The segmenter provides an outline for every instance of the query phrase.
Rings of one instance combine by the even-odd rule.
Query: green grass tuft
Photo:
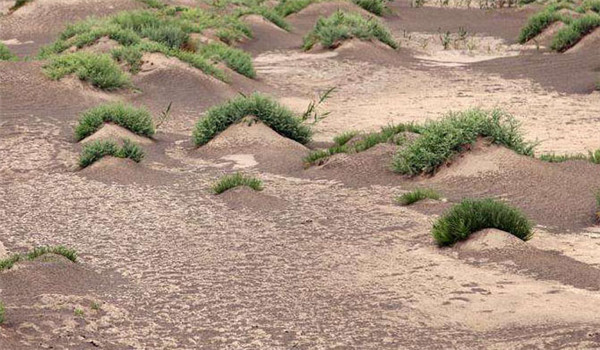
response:
[[[521,211],[506,204],[489,198],[480,200],[466,199],[454,206],[435,222],[432,229],[432,234],[437,243],[441,246],[452,245],[457,242],[465,239],[473,233],[488,228],[495,228],[509,233],[525,241],[530,239],[533,235],[531,222],[527,219]]]
[[[339,46],[340,42],[348,39],[355,38],[366,40],[376,39],[395,49],[399,47],[387,28],[380,21],[375,18],[364,19],[361,15],[354,13],[348,13],[339,10],[327,18],[319,18],[313,30],[304,37],[304,50],[310,49],[319,42],[326,48],[334,48]]]
[[[97,54],[86,52],[78,52],[59,56],[53,56],[48,64],[44,65],[44,73],[50,78],[54,80],[59,80],[65,76],[70,74],[74,74],[80,79],[86,81],[99,88],[109,90],[115,89],[131,85],[130,79],[111,58],[108,54]]]
[[[312,134],[310,127],[304,125],[302,119],[295,116],[290,110],[268,97],[260,94],[255,94],[248,96],[242,96],[234,98],[223,104],[213,107],[207,111],[205,117],[198,121],[193,132],[193,140],[196,146],[204,145],[221,132],[233,124],[239,121],[246,116],[253,116],[260,120],[276,132],[283,136],[304,144],[310,141]]]
[[[343,146],[358,134],[358,131],[346,131],[339,135],[335,136],[333,140],[336,145],[339,146]]]
[[[286,17],[294,13],[296,13],[302,10],[311,4],[316,2],[319,0],[281,0],[274,8],[281,16]]]
[[[585,36],[600,26],[600,15],[593,13],[589,13],[573,21],[565,27],[560,29],[556,34],[552,42],[551,47],[554,50],[561,52],[565,51],[576,44]]]
[[[226,175],[222,177],[212,186],[212,190],[214,194],[220,194],[230,189],[241,186],[246,186],[256,191],[260,191],[264,188],[261,180],[254,177],[244,175],[240,173],[236,173],[231,175]]]
[[[524,44],[538,35],[549,26],[555,22],[561,21],[567,24],[572,20],[572,18],[561,14],[557,11],[564,8],[570,8],[570,4],[562,3],[560,4],[554,4],[535,14],[529,18],[527,24],[521,29],[518,40],[520,44]]]
[[[374,14],[378,16],[382,16],[386,10],[387,0],[353,0],[351,1],[365,10]]]
[[[155,128],[153,122],[150,112],[144,108],[137,108],[131,105],[127,105],[122,103],[110,103],[91,108],[83,113],[75,130],[75,138],[79,141],[95,133],[105,123],[113,123],[129,130],[136,134],[149,137],[153,136],[155,132]]]
[[[123,147],[119,147],[114,141],[99,140],[91,142],[85,145],[84,146],[79,159],[79,165],[82,169],[86,167],[106,156],[111,156],[119,158],[128,158],[136,162],[140,162],[144,156],[143,150],[136,144],[127,139],[123,139]]]
[[[8,48],[5,44],[0,42],[0,61],[17,61],[18,59],[18,57],[16,55],[12,54]]]
[[[16,263],[23,260],[28,260],[30,261],[35,259],[42,255],[50,253],[54,254],[61,255],[73,262],[76,262],[77,258],[77,254],[75,250],[61,246],[44,246],[40,247],[36,247],[31,251],[25,254],[14,254],[4,259],[0,260],[0,271],[6,270],[12,268],[14,265]]]
[[[215,43],[211,43],[209,44],[203,45],[198,49],[198,53],[205,58],[217,61],[222,61],[230,68],[241,74],[251,78],[256,78],[256,73],[253,67],[252,58],[249,54],[239,49],[233,48],[223,44]]]
[[[22,259],[22,256],[19,254],[14,254],[4,259],[0,259],[0,271],[1,271],[12,268],[14,265],[16,263]]]
[[[2,301],[0,301],[0,324],[2,324],[4,322],[5,318],[5,309],[4,305]]]
[[[557,155],[553,153],[549,154],[543,154],[539,156],[540,160],[552,163],[558,163],[573,160],[585,160],[591,162],[595,164],[600,164],[600,149],[593,151],[588,151],[588,155],[582,154],[561,155]]]
[[[487,111],[478,109],[472,109],[457,113],[450,113],[440,120],[427,122],[422,128],[421,137],[416,140],[405,148],[401,149],[395,156],[391,168],[398,173],[409,175],[417,175],[423,173],[429,174],[435,172],[439,166],[474,143],[480,137],[488,138],[494,143],[502,145],[520,154],[532,156],[534,145],[525,142],[519,129],[519,123],[510,115],[500,110]]]
[[[441,198],[440,194],[436,191],[432,189],[422,188],[418,188],[403,194],[396,198],[396,201],[400,204],[404,206],[409,205],[421,200],[429,198],[430,199],[438,200]]]

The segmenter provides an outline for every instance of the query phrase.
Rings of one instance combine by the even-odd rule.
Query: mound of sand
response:
[[[339,1],[332,1],[330,2],[319,2],[311,4],[304,9],[294,14],[292,14],[286,18],[291,25],[300,33],[305,34],[314,27],[317,20],[321,17],[328,17],[339,10],[361,14],[364,18],[374,17],[376,16],[351,2]]]
[[[89,166],[77,172],[80,175],[92,180],[108,183],[128,184],[149,185],[160,185],[166,183],[171,183],[176,180],[176,176],[170,173],[149,168],[141,164],[128,159],[107,156],[95,162]]]
[[[491,250],[524,249],[526,245],[526,243],[517,237],[507,232],[496,229],[485,229],[471,234],[466,240],[456,243],[454,247],[456,249],[465,252],[483,252]]]
[[[247,117],[237,123],[232,125],[205,145],[200,148],[200,154],[215,159],[221,158],[226,160],[229,156],[242,155],[253,158],[259,168],[264,168],[275,170],[285,171],[296,168],[301,168],[302,164],[301,159],[308,154],[308,150],[304,145],[280,135],[260,121],[253,117]]]
[[[578,43],[564,53],[577,53],[583,51],[597,52],[600,51],[600,26],[587,35],[582,38]]]
[[[150,139],[136,134],[127,129],[115,124],[110,123],[106,123],[98,130],[93,134],[87,137],[80,141],[80,143],[85,144],[93,141],[100,140],[110,140],[122,144],[123,139],[129,139],[135,143],[143,145],[148,145],[154,142]]]
[[[273,212],[285,210],[290,205],[287,201],[280,198],[265,194],[261,191],[256,191],[244,186],[234,188],[223,193],[219,197],[233,210],[241,210],[248,209],[256,211]]]
[[[269,21],[262,16],[254,14],[250,14],[252,15],[247,15],[241,18],[243,21],[250,25],[254,33],[255,29],[262,29],[269,32],[278,32],[287,33],[285,30],[279,27],[270,21]]]
[[[546,48],[550,47],[552,41],[555,36],[558,32],[560,30],[566,26],[562,21],[558,21],[553,23],[542,31],[542,32],[533,38],[528,41],[528,44],[532,45],[536,45],[536,42],[540,47],[544,47]]]
[[[595,205],[594,193],[600,186],[600,177],[598,177],[598,165],[585,161],[570,161],[562,163],[547,163],[531,157],[521,155],[498,145],[484,146],[477,144],[475,148],[456,157],[447,165],[442,167],[436,175],[429,179],[421,180],[426,184],[431,185],[438,189],[452,200],[456,201],[466,197],[482,198],[487,197],[499,197],[505,199],[511,204],[523,210],[534,222],[562,229],[576,229],[593,225],[593,212]]]
[[[253,35],[252,39],[244,40],[239,46],[246,51],[255,54],[276,49],[290,49],[298,47],[302,44],[302,38],[299,34],[287,31],[281,28],[259,15],[248,15],[243,17],[243,21],[249,25],[252,31]]]
[[[82,48],[81,51],[96,53],[110,53],[114,49],[120,46],[118,42],[105,36],[100,38],[93,44]],[[68,51],[73,52],[77,50],[75,46],[71,48]]]

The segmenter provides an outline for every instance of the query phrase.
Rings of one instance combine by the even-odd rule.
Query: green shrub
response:
[[[600,0],[587,0],[583,1],[580,7],[582,13],[586,12],[587,11],[592,11],[598,13],[600,13]]]
[[[60,255],[68,259],[73,262],[76,262],[77,258],[77,252],[73,249],[67,248],[63,246],[43,246],[41,247],[37,247],[28,253],[27,252],[26,258],[29,260],[33,260],[41,256],[49,253],[54,254]]]
[[[0,324],[2,324],[4,322],[5,318],[5,309],[4,305],[1,300],[0,303]]]
[[[434,173],[437,168],[456,154],[462,152],[466,146],[472,145],[480,137],[490,138],[491,142],[505,146],[520,154],[532,156],[534,145],[525,142],[519,129],[519,123],[510,115],[499,110],[488,111],[477,109],[472,109],[457,113],[450,113],[440,120],[436,121],[430,121],[422,127],[421,136],[414,142],[399,151],[394,157],[392,169],[397,172],[408,175],[416,175],[422,173]]]
[[[122,103],[109,103],[89,109],[83,113],[75,130],[75,136],[78,141],[83,139],[93,134],[105,123],[113,123],[129,130],[136,134],[144,136],[151,137],[156,132],[150,112],[144,108],[138,108],[131,105],[126,105]]]
[[[422,188],[418,188],[406,193],[405,193],[395,199],[400,204],[406,206],[414,203],[421,200],[429,198],[430,199],[438,200],[441,198],[440,194],[436,191],[432,189]]]
[[[518,40],[522,44],[523,44],[540,34],[546,28],[555,22],[560,21],[567,23],[571,22],[572,18],[561,14],[558,11],[563,8],[567,8],[569,5],[562,4],[560,5],[552,5],[530,17],[526,25],[521,29]]]
[[[112,50],[111,53],[112,57],[119,62],[126,62],[129,66],[129,71],[134,74],[138,73],[140,71],[142,62],[142,57],[143,55],[139,47],[131,46],[125,46],[123,47],[118,47]]]
[[[319,42],[326,48],[334,48],[338,46],[341,41],[353,38],[364,40],[376,39],[395,49],[399,47],[389,31],[381,22],[374,18],[364,19],[361,15],[353,13],[347,13],[339,10],[327,18],[319,18],[313,30],[304,37],[304,43],[303,48],[307,50],[311,49],[315,44]]]
[[[152,8],[158,9],[162,9],[166,7],[166,5],[160,1],[158,0],[137,0],[145,4]]]
[[[0,42],[0,61],[14,61],[18,60],[17,56],[11,53],[7,46],[4,44]]]
[[[48,64],[44,65],[44,73],[50,78],[54,80],[58,80],[69,74],[75,74],[79,79],[84,80],[99,88],[109,90],[131,85],[130,79],[111,58],[108,54],[97,54],[86,52],[77,52],[58,56],[53,56]]]
[[[530,239],[533,235],[531,222],[518,210],[504,203],[489,199],[476,200],[472,199],[466,199],[454,206],[433,224],[432,233],[434,238],[440,246],[451,245],[466,238],[473,233],[488,228],[495,228],[509,233],[525,241]]]
[[[594,13],[590,13],[572,21],[571,23],[557,32],[552,42],[551,47],[554,50],[561,52],[565,51],[573,46],[585,36],[600,26],[600,15]]]
[[[240,186],[245,186],[249,187],[254,190],[259,191],[263,189],[262,181],[254,177],[246,176],[240,173],[236,173],[231,175],[226,175],[222,177],[213,185],[212,190],[214,194],[220,194],[230,189]]]
[[[347,131],[334,137],[333,142],[338,146],[343,146],[347,143],[358,134],[358,131]]]
[[[169,24],[165,23],[158,27],[144,27],[141,31],[141,35],[151,40],[162,44],[172,49],[178,49],[180,48],[189,41],[189,34],[183,31],[181,27],[173,24]]]
[[[294,13],[296,13],[302,10],[311,4],[319,0],[281,0],[274,8],[280,15],[286,17]]]
[[[230,47],[229,46],[217,43],[211,43],[202,46],[198,49],[198,53],[202,56],[217,61],[222,61],[230,68],[241,74],[251,78],[256,78],[256,73],[254,69],[251,56],[242,50]]]
[[[214,107],[208,110],[205,117],[198,121],[193,132],[193,140],[196,146],[204,145],[218,134],[223,131],[231,125],[239,121],[246,116],[254,116],[278,133],[283,136],[304,144],[311,140],[312,132],[308,126],[304,125],[302,119],[298,118],[288,109],[282,106],[270,98],[259,94],[254,94],[249,96],[242,96],[234,98],[223,104]]]
[[[12,268],[14,264],[21,260],[22,258],[20,254],[14,254],[4,259],[0,259],[0,271],[1,271]]]
[[[386,8],[387,0],[353,0],[351,1],[365,10],[374,14],[378,16],[382,16],[387,7]]]
[[[79,161],[79,165],[82,169],[86,167],[106,156],[111,156],[119,158],[129,158],[136,162],[140,162],[144,156],[144,152],[140,147],[129,140],[125,139],[121,148],[114,141],[100,140],[94,141],[84,145]]]

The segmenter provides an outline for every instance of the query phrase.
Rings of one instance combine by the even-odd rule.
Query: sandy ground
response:
[[[6,306],[6,322],[0,326],[0,349],[60,349],[153,349],[596,349],[600,346],[600,229],[589,218],[588,225],[552,220],[556,209],[542,190],[581,196],[586,205],[592,205],[591,187],[600,182],[597,164],[542,165],[502,153],[485,153],[464,158],[433,179],[408,181],[386,171],[391,150],[386,144],[359,155],[341,157],[327,166],[304,170],[301,159],[308,149],[280,136],[262,124],[238,124],[201,148],[193,147],[189,138],[194,124],[206,109],[242,91],[265,91],[293,109],[301,112],[316,94],[334,86],[338,89],[320,109],[332,113],[315,126],[315,142],[325,143],[344,130],[374,130],[391,122],[420,122],[441,117],[447,111],[474,107],[506,109],[521,121],[528,140],[540,140],[539,152],[574,153],[600,148],[600,95],[562,93],[528,78],[508,79],[475,65],[481,60],[519,59],[523,55],[501,34],[512,29],[492,28],[485,33],[469,30],[473,38],[500,48],[491,54],[485,44],[471,50],[458,47],[448,51],[433,43],[437,34],[420,23],[411,38],[432,40],[425,50],[416,45],[396,51],[353,41],[334,51],[300,52],[294,41],[265,51],[261,36],[243,45],[252,46],[258,78],[255,82],[236,77],[229,86],[161,57],[145,57],[156,64],[133,78],[141,92],[100,92],[71,81],[50,82],[42,76],[39,62],[0,62],[0,218],[0,252],[23,252],[37,245],[60,244],[75,248],[81,257],[76,264],[57,258],[23,263],[0,274],[0,298]],[[146,105],[156,114],[173,100],[173,116],[144,147],[148,155],[140,164],[110,157],[81,172],[75,168],[81,146],[71,136],[80,111],[113,99]],[[523,204],[539,218],[532,241],[525,243],[483,236],[471,244],[440,249],[429,235],[433,220],[464,193],[485,193],[481,186],[495,178],[489,174],[500,174],[492,194],[515,201],[524,199],[509,188],[522,188],[538,206]],[[220,175],[240,170],[256,175],[265,182],[262,193],[240,188],[216,197],[209,188]],[[398,207],[392,199],[421,182],[448,189],[447,202],[424,203],[414,207]],[[524,9],[515,14],[502,10],[496,13],[474,12],[474,29],[491,16],[522,20]],[[572,211],[581,204],[576,197],[561,202],[567,218],[586,216]],[[93,137],[121,137],[127,133],[109,124]],[[437,17],[442,10],[454,14],[463,9],[421,8]],[[394,17],[389,19],[397,39],[404,35]],[[417,16],[405,22],[412,26],[422,14],[413,10],[399,16]],[[268,34],[269,25],[250,18]],[[270,28],[281,41],[288,34]],[[296,41],[303,32],[289,34]]]

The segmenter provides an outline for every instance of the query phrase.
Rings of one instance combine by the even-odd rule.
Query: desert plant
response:
[[[488,138],[491,142],[502,145],[520,154],[533,156],[533,149],[535,145],[525,142],[519,129],[519,123],[510,115],[498,109],[488,111],[477,109],[472,109],[457,113],[451,112],[439,121],[430,121],[421,128],[421,136],[417,140],[401,150],[395,155],[392,165],[392,169],[397,172],[408,175],[416,175],[422,173],[434,173],[438,167],[455,155],[471,145],[480,137]]]
[[[355,38],[366,40],[376,39],[389,46],[394,49],[398,48],[398,45],[387,28],[381,22],[375,18],[364,19],[360,14],[353,13],[349,13],[339,10],[327,18],[319,18],[313,30],[304,37],[304,50],[310,50],[315,44],[319,42],[326,48],[334,48],[339,46],[340,42],[348,39]]]
[[[589,153],[588,160],[593,163],[596,164],[600,164],[600,149],[596,149],[598,150],[587,152]]]
[[[14,61],[18,60],[17,56],[11,53],[7,46],[3,43],[0,42],[0,61]]]
[[[417,188],[413,190],[405,193],[397,197],[396,200],[399,204],[406,206],[414,203],[421,200],[429,198],[430,199],[438,200],[441,198],[440,194],[436,191],[432,189],[424,188]]]
[[[347,131],[334,137],[333,142],[338,146],[343,146],[347,143],[358,134],[358,131]]]
[[[51,253],[52,254],[60,255],[64,257],[73,262],[76,262],[77,258],[77,254],[75,250],[62,246],[40,246],[42,247],[37,247],[28,253],[26,255],[27,260],[33,260],[43,255]]]
[[[386,10],[387,0],[353,0],[351,1],[365,10],[374,14],[378,16],[382,16]]]
[[[158,0],[137,0],[145,4],[152,8],[158,9],[162,9],[166,7],[166,5],[160,1]]]
[[[553,23],[559,21],[566,23],[570,23],[572,19],[558,12],[561,9],[570,7],[571,6],[565,3],[554,4],[535,14],[529,18],[525,26],[521,29],[518,40],[522,44],[523,44],[532,39]]]
[[[312,124],[315,124],[321,120],[327,117],[331,112],[326,112],[320,113],[318,109],[320,105],[330,98],[332,93],[335,91],[336,87],[328,88],[324,93],[318,95],[318,99],[312,100],[307,107],[307,108],[300,117],[304,121],[311,119],[313,120]]]
[[[15,0],[15,1],[14,5],[9,8],[9,12],[13,12],[20,8],[26,4],[32,1],[33,0]]]
[[[432,230],[433,237],[440,246],[451,245],[466,238],[473,233],[488,228],[495,228],[509,233],[525,241],[530,239],[533,235],[531,222],[525,216],[521,211],[504,203],[489,198],[480,200],[472,199],[466,199],[455,205],[434,223]]]
[[[5,309],[4,305],[2,301],[0,301],[0,324],[2,324],[4,322],[5,318]]]
[[[281,0],[274,8],[281,16],[285,17],[298,12],[302,10],[311,4],[318,0]]]
[[[205,117],[198,121],[193,132],[193,140],[196,146],[204,145],[221,132],[231,125],[239,121],[246,116],[254,116],[278,133],[283,136],[304,144],[311,140],[312,132],[309,126],[303,125],[302,120],[293,114],[290,110],[268,97],[260,94],[253,94],[249,96],[241,96],[234,98],[223,104],[212,108],[207,111]]]
[[[86,167],[106,156],[111,156],[119,158],[129,158],[136,162],[140,162],[144,156],[144,152],[140,147],[129,140],[125,139],[121,148],[114,141],[106,140],[99,140],[91,142],[85,145],[84,146],[79,159],[79,165],[82,169]]]
[[[201,46],[198,50],[199,54],[206,58],[218,61],[222,61],[230,68],[245,76],[252,78],[256,78],[256,73],[254,69],[251,56],[242,50],[230,47],[226,45],[217,43],[211,43]]]
[[[581,5],[578,9],[577,8],[578,12],[584,13],[587,11],[592,11],[598,13],[600,13],[600,0],[586,0],[581,3]]]
[[[540,160],[552,163],[559,163],[571,160],[585,160],[588,158],[583,154],[571,154],[559,155],[552,153],[548,153],[550,154],[543,154],[539,156]]]
[[[89,136],[94,133],[105,123],[113,123],[129,130],[136,134],[144,136],[151,137],[155,132],[155,128],[149,111],[144,108],[139,108],[119,102],[101,105],[87,110],[81,115],[78,125],[75,130],[75,138],[79,141]]]
[[[236,174],[226,175],[220,178],[212,187],[212,191],[216,194],[220,194],[230,189],[241,186],[246,186],[256,191],[260,191],[264,188],[261,180],[254,177],[244,175],[240,173],[234,173]]]
[[[129,76],[122,72],[119,66],[106,54],[97,54],[86,52],[77,52],[74,53],[52,57],[49,63],[44,66],[44,73],[50,78],[54,80],[58,80],[69,74],[75,74],[79,79],[84,80],[99,88],[109,90],[131,85]]]
[[[13,268],[14,264],[21,260],[21,258],[22,258],[20,254],[14,254],[10,256],[3,259],[0,259],[0,271],[4,271],[2,270]]]
[[[600,15],[594,13],[590,13],[572,21],[572,22],[565,27],[560,29],[555,35],[551,45],[551,49],[561,52],[571,48],[585,36],[600,26]]]
[[[129,66],[129,71],[133,74],[138,73],[141,67],[143,54],[139,48],[135,47],[127,46],[122,47],[118,47],[112,50],[111,54],[114,59],[120,62],[126,62]]]

